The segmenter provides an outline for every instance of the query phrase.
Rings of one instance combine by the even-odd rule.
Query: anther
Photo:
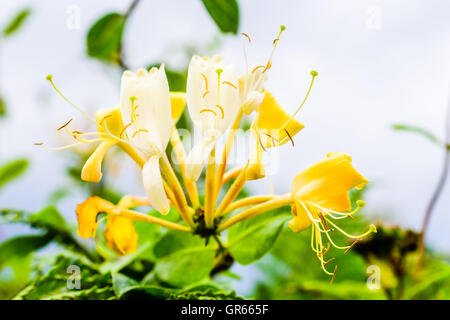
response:
[[[335,260],[334,256],[333,258],[330,259],[323,264],[323,268],[324,267],[331,262]]]
[[[286,128],[284,128],[284,130],[289,138],[291,142],[293,147],[295,147],[294,142],[291,136]]]
[[[210,112],[214,114],[216,117],[217,115],[217,113],[212,110],[208,108],[206,108],[201,110],[200,109],[200,113],[206,112]]]
[[[349,248],[345,250],[344,254],[348,253],[356,244],[359,240],[357,239],[348,247]]]
[[[218,107],[220,109],[221,113],[221,119],[225,118],[224,117],[224,111],[222,107],[218,104],[215,106]]]
[[[335,268],[332,278],[330,282],[330,284],[333,284],[333,282],[335,278],[337,269],[337,265],[336,264]]]
[[[39,146],[43,145],[45,143],[41,142],[37,142],[39,143],[34,143],[34,145]]]
[[[56,130],[58,131],[64,128],[71,123],[73,119],[72,118],[63,125]]]
[[[251,43],[251,39],[249,35],[245,33],[242,33],[240,34],[244,36],[248,39],[249,43]]]
[[[231,82],[225,81],[221,83],[229,85],[236,89],[238,88],[233,84]]]

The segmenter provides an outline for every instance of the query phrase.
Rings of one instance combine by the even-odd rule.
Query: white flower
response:
[[[250,114],[257,109],[262,102],[264,98],[264,83],[267,77],[264,71],[264,66],[257,66],[242,75],[239,79],[240,103],[242,107],[243,113]]]
[[[187,158],[187,165],[186,176],[191,180],[197,180],[200,175],[207,158],[214,146],[217,140],[229,127],[239,111],[239,99],[238,78],[232,65],[224,65],[220,56],[215,55],[213,58],[193,56],[189,66],[187,84],[187,100],[189,113],[194,123],[201,131],[203,138],[199,143],[194,146]]]
[[[169,89],[166,75],[164,69],[164,64],[159,68],[153,68],[148,72],[144,69],[140,69],[135,73],[129,71],[125,71],[122,77],[121,86],[120,101],[122,117],[125,125],[123,135],[134,146],[144,155],[146,162],[143,168],[143,183],[151,204],[157,210],[164,214],[168,212],[170,208],[169,203],[164,189],[160,171],[159,160],[164,153],[170,138],[172,125]]]

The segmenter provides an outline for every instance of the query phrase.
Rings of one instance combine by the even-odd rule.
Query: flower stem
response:
[[[231,212],[237,209],[248,206],[258,204],[274,199],[277,196],[273,195],[262,195],[258,196],[254,196],[241,199],[231,203],[222,214],[223,215],[229,212]]]
[[[242,170],[237,178],[229,189],[219,206],[216,214],[220,216],[224,213],[227,208],[236,197],[243,188],[247,180],[247,172],[248,162],[247,164],[244,169],[245,170]]]
[[[180,183],[168,159],[166,154],[163,154],[160,161],[161,170],[166,179],[168,184],[173,192],[174,197],[179,206],[180,213],[183,219],[188,225],[193,226],[192,216],[193,212],[192,208],[188,207],[187,201]]]
[[[177,159],[182,176],[190,200],[194,209],[198,208],[200,206],[198,193],[195,182],[192,181],[186,178],[185,171],[186,173],[186,154],[181,141],[178,131],[174,125],[170,139],[175,155]]]
[[[132,210],[126,209],[121,209],[120,214],[125,217],[130,218],[130,219],[140,221],[152,223],[171,229],[175,230],[180,231],[190,232],[192,230],[188,227],[184,226],[161,219],[152,216],[146,215],[143,214]]]
[[[216,195],[218,195],[221,187],[222,187],[224,174],[227,166],[227,160],[231,152],[236,134],[240,126],[241,121],[243,114],[242,107],[239,112],[236,116],[228,134],[225,146],[222,155],[221,161],[218,166],[217,172],[216,183]]]
[[[235,224],[246,219],[250,218],[262,213],[281,207],[290,205],[292,201],[291,198],[291,194],[287,192],[287,194],[275,197],[275,198],[266,202],[245,210],[233,217],[227,220],[219,226],[218,231],[220,232],[225,230]]]
[[[205,198],[205,203],[204,210],[205,223],[207,227],[212,227],[214,223],[214,219],[216,199],[216,189],[215,184],[216,180],[215,175],[216,171],[215,152],[215,146],[209,156],[208,162],[206,170],[206,175]]]

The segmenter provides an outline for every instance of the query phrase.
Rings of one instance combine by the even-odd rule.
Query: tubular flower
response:
[[[161,175],[159,162],[164,153],[169,141],[172,126],[171,109],[169,90],[168,84],[164,69],[164,64],[159,68],[153,68],[148,72],[144,69],[140,69],[135,73],[126,70],[122,76],[120,101],[122,116],[125,124],[123,132],[123,136],[144,155],[145,164],[143,165],[142,172],[143,183],[148,196],[155,209],[166,215],[170,208],[168,199],[165,192]]]
[[[113,136],[119,136],[123,128],[122,118],[119,106],[112,108],[99,110],[96,114],[96,120],[99,136],[102,140],[95,150],[87,160],[82,170],[81,175],[82,180],[90,182],[100,182],[102,176],[101,167],[103,159],[107,151],[112,147],[120,143],[122,143]],[[109,132],[113,134],[112,136],[107,132],[105,128],[108,128]]]
[[[120,254],[132,253],[136,252],[138,236],[134,227],[133,220],[121,215],[123,209],[128,209],[133,207],[150,205],[149,201],[145,198],[139,197],[124,196],[116,206],[108,201],[98,197],[90,197],[82,203],[77,206],[76,211],[78,222],[78,230],[77,232],[80,237],[87,238],[95,237],[96,229],[103,219],[97,222],[97,216],[102,212],[106,213],[106,229],[105,236],[108,242],[108,246]]]
[[[188,108],[191,118],[196,126],[200,129],[203,137],[201,141],[193,147],[188,156],[187,161],[186,175],[188,179],[195,181],[200,175],[203,167],[217,140],[227,129],[236,116],[239,111],[239,98],[238,79],[233,66],[229,65],[224,65],[220,56],[216,55],[213,58],[194,56],[191,61],[189,66],[187,84],[187,96]]]
[[[312,248],[321,262],[322,269],[329,275],[335,275],[326,269],[326,266],[333,258],[328,261],[324,261],[324,256],[328,250],[330,244],[338,249],[348,250],[354,245],[346,246],[339,246],[334,243],[330,235],[333,231],[338,231],[351,239],[359,239],[373,232],[377,232],[375,226],[371,225],[368,231],[361,235],[350,235],[343,230],[332,221],[347,218],[351,218],[365,203],[358,200],[356,209],[351,212],[351,204],[348,192],[353,188],[362,189],[368,181],[352,166],[350,156],[341,152],[337,152],[328,154],[326,159],[314,164],[297,175],[292,182],[291,194],[293,203],[292,210],[294,217],[289,223],[291,230],[295,232],[300,232],[311,226],[312,230],[311,239],[311,244]],[[328,247],[324,247],[323,235],[328,239]]]

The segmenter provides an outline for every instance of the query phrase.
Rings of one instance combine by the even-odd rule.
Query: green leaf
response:
[[[122,38],[125,23],[126,19],[123,15],[115,12],[105,15],[95,22],[88,31],[87,38],[87,54],[92,57],[105,61],[116,63],[119,63]]]
[[[122,274],[118,273],[114,273],[113,275],[112,273],[112,279],[113,289],[117,297],[120,298],[124,293],[137,286],[139,286],[139,283],[133,279],[130,278]]]
[[[222,32],[226,33],[230,33],[237,34],[239,25],[239,6],[236,0],[202,0],[205,7],[209,13],[211,17]]]
[[[416,126],[405,125],[399,124],[395,124],[391,127],[395,130],[403,131],[407,131],[418,134],[423,136],[432,142],[441,146],[446,146],[446,144],[429,131],[423,128]]]
[[[229,250],[234,259],[239,263],[243,265],[247,265],[258,260],[271,250],[282,229],[284,224],[290,217],[286,212],[274,211],[276,212],[262,214],[253,218],[244,221],[230,228],[228,235]]]
[[[31,13],[33,11],[29,8],[25,8],[17,13],[14,17],[4,29],[2,34],[6,37],[11,35],[19,30]]]
[[[184,233],[176,231],[170,231],[154,246],[154,253],[156,258],[155,273],[159,279],[175,286],[181,287],[202,280],[208,276],[214,265],[215,250],[212,244],[205,246],[205,240],[188,233]]]
[[[7,183],[17,178],[23,174],[26,170],[28,168],[29,164],[28,160],[24,159],[18,159],[7,162],[0,167],[0,188],[4,186]]]
[[[31,224],[37,227],[45,228],[51,230],[61,232],[65,232],[63,233],[70,231],[64,219],[58,210],[53,206],[49,206],[29,216],[29,220]]]
[[[421,277],[421,281],[417,285],[413,286],[409,289],[405,298],[413,300],[421,300],[434,299],[441,289],[450,285],[450,268],[448,267],[442,271],[436,272],[434,269],[433,273],[429,272]]]
[[[27,235],[14,237],[9,239],[5,241],[0,244],[0,268],[9,261],[16,258],[25,257],[48,244],[52,239],[54,237],[48,234],[44,234],[42,235]]]
[[[6,104],[4,99],[0,96],[0,118],[4,118],[5,117],[7,113],[6,112]]]
[[[74,255],[59,255],[55,260],[51,269],[44,274],[39,276],[29,285],[20,292],[15,298],[19,300],[56,299],[105,299],[116,298],[112,286],[111,274],[101,274],[96,267],[85,259]],[[76,285],[75,279],[79,279],[79,287],[68,285]]]

